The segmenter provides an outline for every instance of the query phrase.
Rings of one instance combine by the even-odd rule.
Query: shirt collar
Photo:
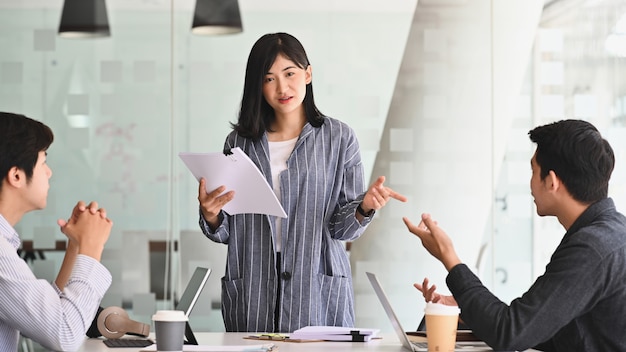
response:
[[[569,229],[566,233],[566,235],[574,233],[592,222],[601,214],[606,211],[615,209],[614,201],[610,198],[604,198],[592,204],[577,218]]]
[[[0,213],[0,237],[4,238],[17,250],[21,245],[21,241],[16,231]]]

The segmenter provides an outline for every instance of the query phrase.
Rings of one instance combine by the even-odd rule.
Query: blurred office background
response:
[[[404,227],[401,218],[407,216],[418,222],[421,212],[429,212],[452,237],[463,260],[474,267],[489,288],[507,302],[521,294],[541,272],[564,231],[555,219],[537,218],[529,189],[530,161],[534,148],[526,134],[533,126],[567,118],[591,120],[612,144],[618,158],[609,193],[622,211],[626,209],[626,130],[626,59],[626,1],[610,0],[300,0],[238,0],[243,31],[234,34],[198,35],[191,32],[195,0],[105,0],[110,34],[100,38],[62,38],[58,32],[64,0],[0,0],[0,110],[26,114],[51,126],[57,136],[47,156],[53,172],[47,210],[27,214],[17,229],[29,247],[22,252],[39,277],[53,280],[60,265],[64,240],[55,219],[66,217],[77,200],[98,200],[116,224],[102,259],[115,278],[102,306],[119,305],[129,310],[131,317],[148,323],[155,308],[173,307],[195,266],[212,267],[213,274],[190,320],[196,331],[223,331],[220,309],[220,279],[224,270],[225,247],[205,239],[198,228],[197,183],[178,157],[179,151],[219,152],[238,110],[248,52],[256,39],[268,32],[287,31],[301,40],[312,63],[316,101],[323,113],[347,122],[358,134],[368,183],[385,174],[389,186],[409,197],[409,203],[393,202],[379,213],[361,239],[346,245],[352,259],[358,326],[392,330],[363,273],[373,270],[380,278],[406,329],[413,329],[420,321],[424,302],[412,285],[427,276],[445,291],[445,271]]]

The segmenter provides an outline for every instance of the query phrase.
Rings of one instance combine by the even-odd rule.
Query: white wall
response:
[[[519,96],[542,6],[542,1],[493,1],[483,0],[451,4],[418,3],[400,69],[372,177],[386,174],[389,186],[409,197],[407,204],[393,202],[379,212],[362,238],[352,244],[351,254],[357,300],[357,317],[359,326],[371,326],[387,320],[379,306],[363,272],[372,271],[380,276],[406,329],[417,328],[424,304],[421,294],[411,285],[427,276],[445,293],[445,269],[422,248],[420,241],[406,230],[401,218],[407,216],[417,223],[422,212],[429,212],[450,235],[461,258],[470,266],[474,266],[481,244],[493,240],[482,236],[493,231],[490,221],[496,181],[503,160],[508,132],[515,113],[514,101]]]

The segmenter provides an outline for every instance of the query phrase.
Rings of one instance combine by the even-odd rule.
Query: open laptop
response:
[[[188,318],[201,293],[208,279],[212,269],[197,267],[196,268],[189,281],[178,302],[175,307],[175,310],[182,310]],[[124,338],[122,339],[107,339],[102,341],[109,347],[132,348],[149,346],[155,342],[149,339]],[[198,343],[188,321],[187,320],[185,331],[185,344],[198,345]]]
[[[201,293],[211,273],[211,269],[200,267],[196,267],[196,268],[183,292],[179,301],[175,306],[175,310],[182,310],[188,318]],[[197,345],[198,343],[188,321],[187,322],[185,332],[185,344]]]
[[[421,351],[428,351],[427,344],[426,342],[411,341],[400,323],[376,275],[367,271],[366,274],[393,327],[404,348],[410,351],[418,352]],[[494,351],[487,345],[481,341],[457,341],[455,351]]]

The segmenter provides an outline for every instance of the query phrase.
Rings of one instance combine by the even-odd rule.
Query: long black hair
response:
[[[273,64],[277,56],[281,54],[301,68],[306,69],[310,64],[304,48],[296,38],[286,33],[273,33],[264,35],[256,41],[252,48],[248,58],[245,77],[243,94],[237,124],[230,124],[236,132],[243,137],[259,140],[265,132],[269,130],[275,117],[273,108],[266,101],[262,92],[262,87],[265,76]],[[320,127],[323,123],[323,114],[315,107],[312,82],[306,85],[306,92],[303,102],[307,121],[314,127]]]

